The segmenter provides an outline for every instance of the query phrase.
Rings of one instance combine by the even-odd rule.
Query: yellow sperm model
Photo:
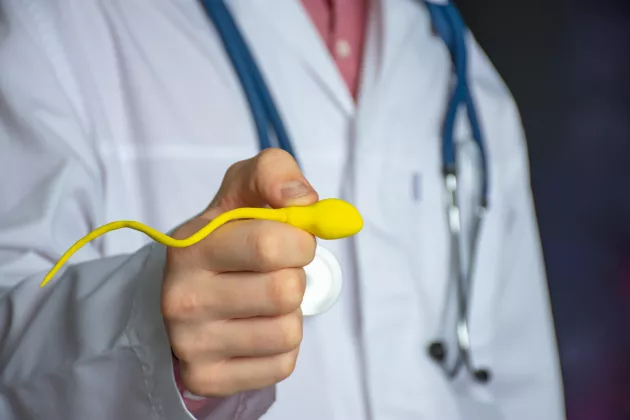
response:
[[[179,248],[187,247],[197,243],[209,235],[219,227],[230,221],[241,219],[261,219],[282,222],[304,230],[319,238],[328,240],[344,238],[358,233],[363,228],[363,220],[357,209],[349,203],[339,199],[325,199],[309,206],[291,207],[277,209],[257,208],[241,208],[232,210],[220,215],[188,238],[177,240],[137,221],[115,221],[99,227],[75,243],[71,248],[66,251],[45,277],[39,287],[44,287],[73,254],[86,244],[104,234],[117,229],[130,228],[144,233],[155,241],[167,246]]]

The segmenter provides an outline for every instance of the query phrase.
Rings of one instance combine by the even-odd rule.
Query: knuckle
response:
[[[181,275],[182,272],[186,272],[190,266],[191,262],[195,261],[196,255],[195,251],[189,247],[187,248],[181,248],[167,247],[165,255],[165,263],[164,267],[165,271],[165,282],[176,282]],[[183,229],[177,229],[172,236],[176,239],[182,239],[190,235],[184,233],[184,232],[188,233]]]
[[[231,396],[239,391],[234,388],[230,382],[225,380],[225,376],[219,372],[218,365],[211,368],[196,368],[194,366],[190,368],[190,373],[182,378],[182,383],[188,391],[196,395],[208,397],[224,397]]]
[[[276,266],[279,262],[282,252],[282,240],[271,228],[262,228],[255,234],[253,243],[254,251],[254,256],[264,268],[268,268]],[[260,224],[264,226],[266,224]]]
[[[291,315],[285,317],[280,324],[280,336],[282,345],[287,351],[296,349],[300,346],[303,337],[302,320],[297,316]]]
[[[215,322],[211,322],[199,327],[192,329],[189,327],[179,327],[170,331],[170,342],[173,353],[181,360],[191,362],[201,357],[205,359],[219,360],[223,360],[224,350],[223,340],[217,339],[217,328],[220,326]]]
[[[189,319],[195,316],[202,310],[203,306],[200,295],[197,293],[182,290],[182,287],[173,287],[166,291],[163,295],[161,308],[163,317],[168,320],[173,321],[179,321]]]
[[[269,283],[269,293],[270,299],[275,309],[280,313],[289,313],[294,311],[301,305],[306,287],[306,276],[303,269],[283,269],[272,273]]]
[[[291,155],[287,152],[279,148],[269,148],[262,151],[256,156],[255,161],[255,169],[263,169],[276,164],[280,161],[292,159]]]
[[[279,166],[285,166],[294,159],[292,157],[288,152],[278,148],[268,148],[259,153],[254,159],[252,163],[251,172],[252,177],[251,178],[252,187],[261,187],[265,185],[265,181],[268,180],[268,174],[273,173],[275,168]]]
[[[309,264],[313,261],[315,257],[317,244],[316,240],[314,236],[302,231],[297,231],[300,235],[300,240],[299,244],[300,248],[301,265],[305,266]]]
[[[294,371],[296,366],[297,356],[297,352],[293,352],[288,354],[283,355],[279,360],[276,374],[276,382],[282,381],[288,378]]]
[[[173,290],[175,288],[171,287],[166,290],[163,293],[161,301],[161,312],[164,319],[168,321],[175,320],[179,316],[179,312],[177,307],[177,303],[178,299],[176,296],[177,292]]]
[[[201,380],[200,379],[203,394],[208,396],[217,397],[225,397],[230,396],[236,393],[237,391],[231,384],[221,379],[211,376],[209,376]]]
[[[224,178],[224,180],[229,181],[234,179],[240,172],[243,167],[246,163],[246,161],[237,161],[229,166],[225,173]]]
[[[231,208],[232,206],[233,197],[228,193],[230,184],[231,186],[239,177],[243,171],[243,168],[247,165],[247,161],[237,161],[229,166],[225,172],[220,186],[215,196],[206,209],[205,213],[209,213],[213,208]]]
[[[192,347],[182,340],[175,339],[171,339],[170,345],[173,352],[177,357],[179,359],[187,362],[193,360],[195,353]]]

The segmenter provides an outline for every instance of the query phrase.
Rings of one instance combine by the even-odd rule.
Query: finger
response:
[[[215,217],[222,212],[241,207],[260,207],[269,206],[276,208],[291,206],[309,205],[314,203],[319,199],[317,194],[302,173],[297,163],[290,154],[280,149],[266,149],[251,159],[239,162],[228,169],[218,193],[209,208],[211,217]]]
[[[303,334],[302,311],[298,309],[289,314],[276,317],[259,317],[247,319],[234,319],[221,324],[217,332],[221,346],[220,353],[229,358],[240,357],[261,357],[287,353],[299,347],[302,341]]]
[[[259,317],[247,319],[238,319],[221,322],[214,322],[187,326],[175,332],[176,345],[173,350],[179,359],[190,362],[195,361],[216,362],[237,357],[262,357],[285,353],[294,350],[302,343],[302,311],[298,309],[289,314],[276,317]]]
[[[223,273],[213,277],[213,296],[208,298],[214,300],[214,315],[220,319],[239,319],[257,317],[270,317],[288,314],[299,308],[302,302],[306,287],[306,274],[302,268],[289,268],[261,274],[248,272],[240,273]]]
[[[203,257],[198,259],[206,270],[217,272],[242,271],[267,272],[284,268],[297,267],[303,267],[307,265],[315,258],[316,241],[313,235],[284,223],[264,220],[246,220],[226,224],[218,229],[198,246],[197,252],[203,253]]]
[[[212,397],[224,397],[251,390],[261,389],[275,384],[289,377],[294,371],[299,349],[296,349],[290,352],[279,355],[248,358],[235,358],[219,363],[209,363],[181,364],[181,377],[184,388],[196,395]]]
[[[196,327],[211,321],[219,321],[257,317],[271,317],[289,314],[298,309],[302,302],[306,287],[306,274],[302,268],[291,268],[265,273],[226,273],[215,275],[203,272],[199,273],[192,272],[186,281],[166,284],[165,296],[162,302],[162,314],[169,322],[180,325],[192,324]]]

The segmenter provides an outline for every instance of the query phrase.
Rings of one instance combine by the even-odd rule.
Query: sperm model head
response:
[[[363,220],[357,209],[349,203],[339,199],[331,199],[322,200],[310,206],[286,208],[288,223],[294,226],[301,228],[318,237],[326,240],[339,239],[354,235],[362,229],[363,225]]]

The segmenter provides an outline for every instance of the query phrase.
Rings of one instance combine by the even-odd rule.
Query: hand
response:
[[[264,388],[286,379],[293,371],[302,337],[302,316],[300,308],[305,290],[305,274],[303,268],[315,258],[316,241],[312,235],[283,223],[261,220],[245,220],[228,223],[197,244],[187,248],[168,248],[162,293],[162,311],[173,352],[180,360],[182,381],[187,390],[199,396],[226,396],[248,390]],[[227,171],[218,193],[207,209],[202,214],[178,228],[173,236],[179,238],[188,237],[221,213],[240,207],[279,207],[314,204],[319,197],[306,180],[290,155],[280,149],[267,149],[252,159],[236,163]]]

